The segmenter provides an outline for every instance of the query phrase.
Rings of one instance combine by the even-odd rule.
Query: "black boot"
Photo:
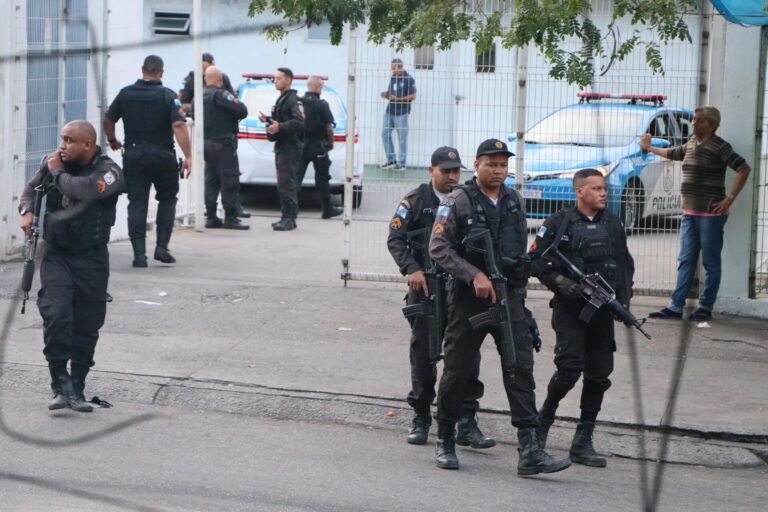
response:
[[[162,246],[158,245],[155,250],[154,255],[154,259],[163,263],[170,264],[176,263],[175,257],[171,254],[167,248]]]
[[[131,239],[134,256],[132,266],[138,268],[144,268],[148,266],[147,262],[146,251],[146,239],[144,238]]]
[[[568,459],[555,459],[548,454],[539,446],[537,428],[529,427],[531,428],[522,428],[518,430],[519,453],[518,474],[524,476],[542,473],[551,473],[560,471],[567,468],[572,464]]]
[[[486,437],[479,428],[477,424],[476,416],[472,412],[472,415],[460,418],[458,425],[458,430],[456,439],[456,443],[463,446],[469,446],[478,449],[485,449],[493,447],[496,443],[494,439]]]
[[[407,437],[407,441],[409,444],[422,445],[426,443],[431,423],[431,417],[428,412],[425,414],[415,414],[412,422],[412,426]]]
[[[329,205],[323,207],[321,217],[323,219],[327,219],[335,217],[343,213],[343,208],[334,206],[329,204]]]
[[[284,218],[279,221],[272,224],[273,230],[278,231],[288,231],[296,229],[297,225],[294,219],[290,218]]]
[[[251,213],[244,210],[241,204],[238,203],[236,214],[237,217],[242,218],[249,218],[251,217]]]
[[[170,264],[176,263],[176,260],[170,252],[168,248],[175,220],[175,214],[176,198],[172,200],[162,201],[158,203],[158,207],[156,217],[156,248],[154,254],[154,259],[163,263]]]
[[[235,211],[228,211],[226,214],[225,220],[223,224],[223,228],[227,229],[240,230],[246,230],[250,229],[250,226],[241,222],[237,215]]]
[[[544,449],[546,446],[548,435],[550,428],[554,422],[556,409],[552,408],[545,402],[539,413],[538,419],[539,423],[538,432],[538,438],[541,449]]]
[[[223,223],[221,219],[217,216],[212,216],[214,217],[207,216],[206,219],[205,228],[214,229],[221,228],[223,227]]]
[[[438,423],[438,438],[436,444],[436,450],[435,459],[437,467],[444,469],[459,469],[459,461],[456,455],[455,446],[455,429],[453,424],[448,424]]]
[[[66,363],[62,364],[57,363],[49,365],[49,370],[51,377],[51,387],[53,394],[53,398],[48,406],[48,410],[59,410],[67,407],[72,391],[72,386],[70,378],[66,368]]]
[[[85,400],[84,393],[85,381],[90,367],[73,364],[71,369],[72,394],[68,404],[70,408],[78,412],[93,412],[93,407]]]
[[[577,425],[577,429],[573,439],[570,451],[570,458],[572,462],[592,467],[606,467],[607,463],[606,459],[598,455],[593,446],[592,441],[594,427],[594,423],[590,422],[582,422]]]

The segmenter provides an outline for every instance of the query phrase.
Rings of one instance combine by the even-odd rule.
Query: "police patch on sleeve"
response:
[[[107,187],[107,183],[106,185],[105,181],[99,180],[100,181],[96,182],[96,186],[99,193],[103,193],[106,189]]]
[[[440,234],[444,232],[444,224],[442,223],[436,223],[433,228],[433,234]]]
[[[103,180],[106,184],[108,186],[113,184],[116,180],[116,178],[114,174],[110,171],[103,176]]]
[[[234,100],[234,95],[230,93],[228,93],[226,97],[227,101],[233,102]]]
[[[390,223],[390,228],[394,230],[398,230],[400,229],[402,225],[402,221],[400,217],[396,216],[394,217],[393,217]]]
[[[180,100],[181,99],[175,98],[174,101],[174,103],[177,108],[181,108],[182,104]]]
[[[404,220],[406,220],[408,216],[409,212],[408,208],[402,205],[400,205],[397,210],[395,214],[395,215],[400,217]]]
[[[538,231],[537,233],[537,237],[544,237],[547,231],[547,227],[545,226],[541,226]]]
[[[438,209],[436,217],[443,217],[447,216],[450,210],[451,205],[445,204],[441,204]]]

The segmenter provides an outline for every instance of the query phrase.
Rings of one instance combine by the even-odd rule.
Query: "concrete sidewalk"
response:
[[[400,312],[405,289],[400,285],[376,283],[352,283],[345,289],[339,279],[342,241],[341,222],[300,217],[297,231],[276,234],[269,227],[272,217],[252,217],[250,232],[178,230],[170,246],[179,262],[174,267],[151,262],[148,269],[132,269],[130,244],[122,242],[111,245],[112,277],[109,290],[114,296],[97,350],[94,384],[102,373],[215,383],[236,388],[241,386],[403,401],[409,386],[408,327]],[[693,326],[673,426],[707,437],[735,438],[765,443],[768,438],[768,322],[719,315],[706,329]],[[636,335],[645,416],[644,425],[658,427],[668,406],[666,401],[679,341],[681,322],[648,322],[647,329],[655,338],[650,342]],[[599,420],[620,424],[636,424],[627,330],[618,325],[616,367]],[[25,316],[16,316],[4,360],[5,368],[42,368],[42,322],[33,303]],[[535,360],[539,404],[552,371],[553,332],[550,327],[549,292],[531,292],[528,302],[540,324],[545,345]],[[498,357],[491,341],[485,342],[481,377],[487,389],[480,405],[486,410],[507,411]],[[21,274],[21,262],[0,265],[0,314],[5,314]],[[664,299],[640,297],[632,304],[638,318],[664,305]],[[579,384],[558,412],[565,419],[578,417]],[[110,395],[111,402],[123,398]]]

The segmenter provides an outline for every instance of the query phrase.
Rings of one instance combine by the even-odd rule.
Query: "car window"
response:
[[[692,116],[690,113],[683,112],[675,114],[681,131],[681,139],[678,144],[683,144],[687,142],[693,134],[692,123]]]
[[[275,89],[244,87],[242,93],[241,101],[248,107],[249,117],[258,117],[259,111],[269,116],[273,106],[279,97],[279,92]],[[346,119],[345,111],[338,95],[329,91],[326,91],[320,96],[327,101],[335,120]],[[305,95],[306,88],[299,85],[294,88],[300,96]]]
[[[585,108],[577,107],[564,109],[556,112],[543,120],[526,133],[526,140],[531,143],[596,146],[598,147],[623,146],[628,144],[638,137],[641,129],[645,112],[623,108],[618,109],[602,108]]]
[[[647,131],[652,137],[664,139],[669,141],[670,145],[674,145],[676,142],[674,128],[670,117],[668,113],[656,116],[652,119]]]

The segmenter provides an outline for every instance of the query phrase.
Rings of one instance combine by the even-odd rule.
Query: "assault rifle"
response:
[[[496,302],[489,307],[488,311],[473,316],[468,319],[472,327],[476,330],[484,326],[496,326],[500,334],[500,351],[503,368],[510,376],[516,367],[517,360],[511,321],[510,305],[507,290],[507,279],[498,267],[490,231],[483,229],[472,235],[465,238],[462,242],[467,250],[484,254],[485,266],[489,273],[488,278],[491,280],[496,297]]]
[[[614,290],[599,273],[585,274],[564,255],[559,250],[555,242],[542,253],[542,257],[553,257],[566,266],[579,281],[580,288],[587,304],[580,313],[579,319],[587,324],[598,309],[605,306],[621,321],[628,327],[636,327],[648,340],[652,339],[651,335],[643,329],[644,320],[639,320],[616,299]]]
[[[29,236],[25,241],[25,245],[24,249],[25,257],[21,286],[23,297],[21,310],[21,314],[25,314],[26,303],[29,298],[29,293],[31,289],[35,271],[35,259],[38,239],[40,232],[40,214],[43,196],[43,185],[35,186],[35,196],[33,212],[33,220],[30,229]]]
[[[424,318],[428,325],[429,337],[429,362],[437,362],[441,357],[443,339],[445,328],[445,275],[432,260],[429,255],[428,247],[431,236],[431,227],[425,227],[407,233],[411,247],[421,251],[423,256],[424,272],[429,294],[417,304],[408,305],[402,309],[404,316],[409,319],[417,317]]]

